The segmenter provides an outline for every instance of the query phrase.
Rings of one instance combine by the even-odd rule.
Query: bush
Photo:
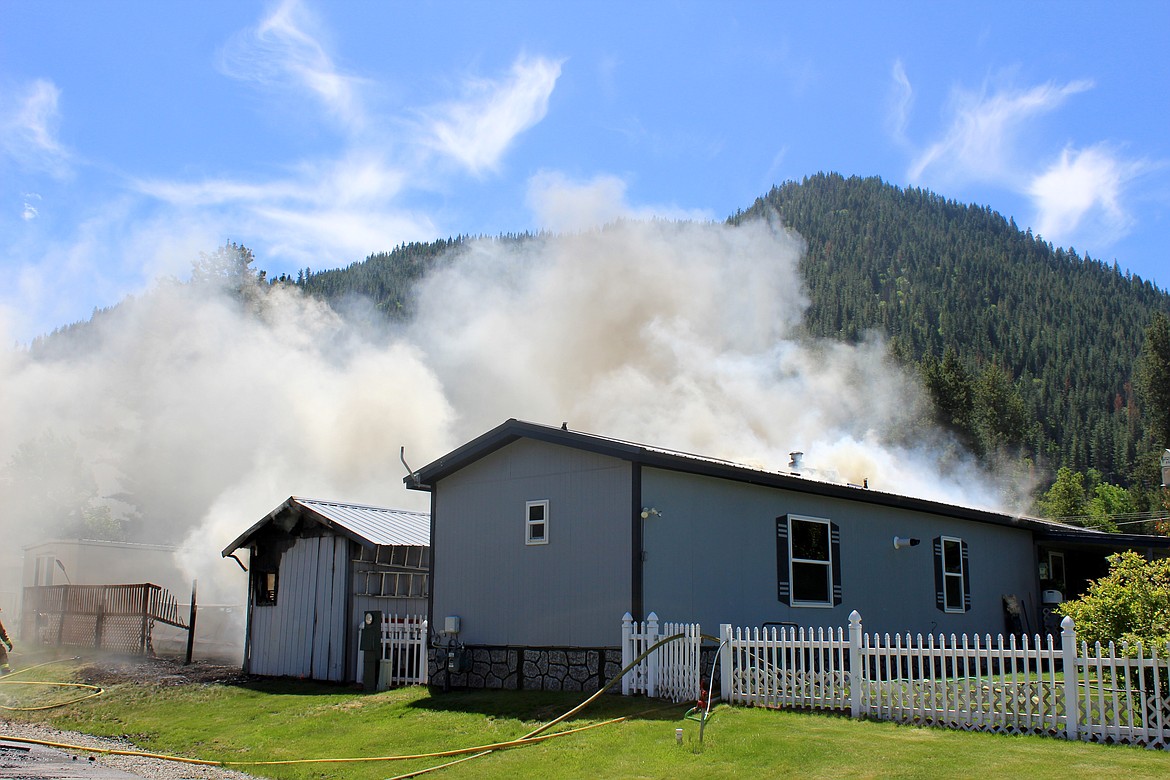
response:
[[[1105,576],[1093,582],[1081,598],[1065,602],[1059,609],[1062,614],[1072,617],[1075,622],[1078,640],[1090,643],[1128,642],[1132,645],[1139,642],[1147,649],[1156,647],[1160,656],[1165,654],[1170,637],[1170,559],[1147,561],[1135,552],[1127,551],[1109,556],[1110,572]]]

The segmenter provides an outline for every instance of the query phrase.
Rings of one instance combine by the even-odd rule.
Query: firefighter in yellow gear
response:
[[[2,620],[0,620],[0,676],[6,675],[10,673],[11,669],[8,658],[8,651],[12,650],[13,644],[3,624]]]

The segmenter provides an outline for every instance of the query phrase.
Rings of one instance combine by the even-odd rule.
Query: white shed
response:
[[[221,555],[236,558],[236,550],[249,549],[249,585],[244,672],[267,676],[287,676],[330,681],[358,681],[358,631],[366,610],[379,610],[390,616],[425,615],[429,590],[430,548],[430,518],[428,514],[363,505],[291,497],[225,547]]]

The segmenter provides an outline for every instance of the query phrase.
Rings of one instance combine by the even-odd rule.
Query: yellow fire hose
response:
[[[575,707],[517,739],[472,747],[409,755],[369,757],[321,758],[262,761],[224,761],[197,759],[142,751],[92,747],[0,734],[1,740],[92,753],[149,758],[196,765],[228,767],[267,766],[320,763],[388,762],[462,756],[457,760],[389,779],[400,780],[414,777],[500,750],[524,746],[621,722],[642,713],[637,713],[550,734],[542,733],[578,713],[621,680],[625,674],[661,646],[684,636],[677,634],[662,639],[650,647],[624,668],[607,684]],[[32,711],[64,706],[103,694],[101,687],[78,683],[47,683],[12,680],[11,684],[28,685],[34,684],[84,688],[93,691],[86,695],[69,701],[42,707],[24,708],[2,708],[17,711]],[[51,661],[21,671],[25,672],[56,662]],[[662,707],[647,712],[668,708]]]
[[[101,687],[83,683],[75,683],[17,680],[11,679],[30,671],[67,660],[72,661],[77,659],[71,658],[50,661],[21,669],[11,673],[0,680],[0,685],[8,685],[74,688],[90,691],[84,695],[73,699],[47,705],[32,707],[13,707],[0,705],[0,710],[19,712],[25,712],[40,711],[62,707],[102,695],[104,691]]]

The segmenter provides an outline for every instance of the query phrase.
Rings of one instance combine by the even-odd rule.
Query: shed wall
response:
[[[460,640],[468,644],[540,646],[617,646],[620,640],[620,616],[630,608],[631,576],[632,469],[630,463],[597,454],[522,438],[445,478],[435,486],[432,573],[433,619],[437,630],[449,614],[462,618]],[[525,502],[549,500],[548,544],[525,545]]]
[[[251,609],[249,670],[252,674],[272,676],[295,676],[322,680],[339,681],[346,679],[346,656],[348,577],[349,556],[347,540],[331,535],[314,537],[301,537],[281,556],[278,575],[278,593],[275,605],[253,605]]]
[[[1005,627],[1002,596],[1018,595],[1035,622],[1038,599],[1032,538],[1028,530],[949,518],[924,513],[656,469],[647,468],[642,471],[642,503],[660,509],[662,517],[651,516],[645,524],[644,604],[665,620],[698,621],[711,633],[721,622],[751,627],[769,621],[797,623],[802,626],[847,626],[850,611],[859,610],[867,631],[929,633],[1002,633]],[[790,513],[829,519],[840,527],[840,562],[843,603],[834,607],[790,607],[777,596],[776,518]],[[965,613],[946,613],[936,608],[932,540],[939,535],[959,537],[968,543],[972,609]],[[919,546],[894,550],[892,540],[895,535],[920,538]]]

